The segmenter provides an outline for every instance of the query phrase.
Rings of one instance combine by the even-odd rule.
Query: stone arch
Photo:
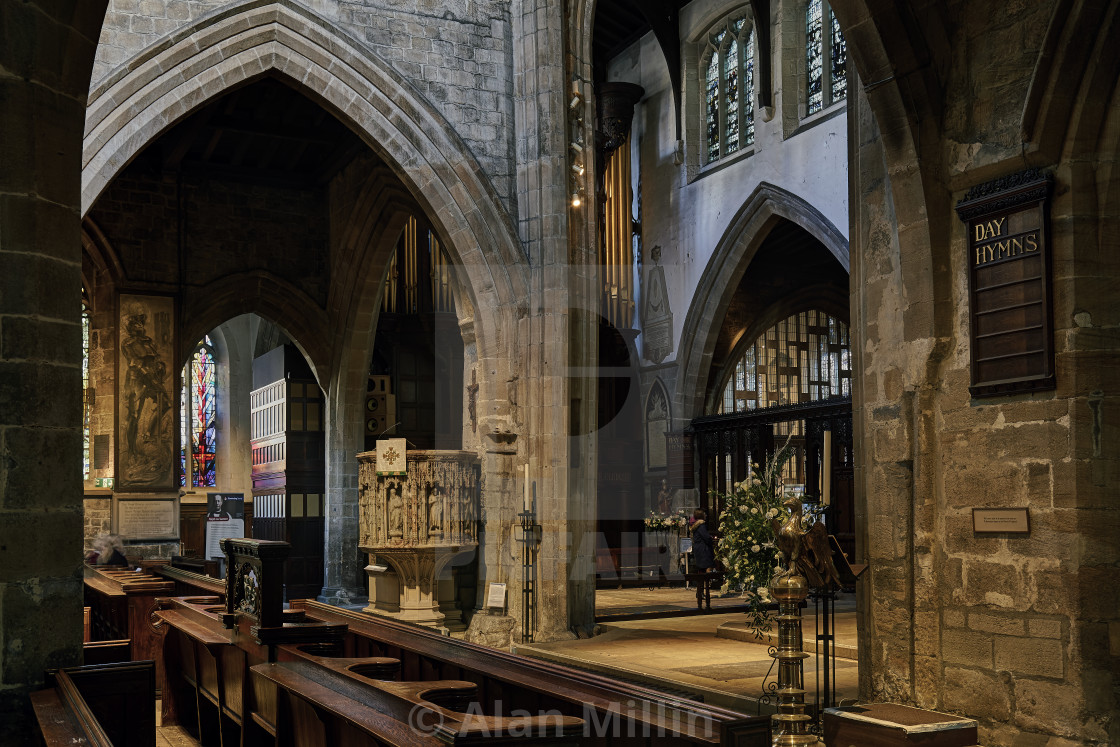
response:
[[[394,170],[441,235],[469,281],[468,287],[476,306],[500,308],[527,296],[524,257],[510,216],[473,155],[440,114],[405,79],[357,41],[312,12],[288,0],[254,0],[206,17],[149,49],[91,91],[83,150],[82,207],[83,215],[112,178],[156,136],[216,96],[267,74],[278,76],[327,106]],[[489,317],[478,320],[480,341],[502,339]]]
[[[678,357],[678,383],[672,409],[676,418],[674,428],[683,427],[689,419],[702,413],[705,400],[705,388],[720,321],[752,259],[771,229],[782,219],[795,223],[819,240],[847,271],[849,267],[848,243],[840,231],[818,211],[795,194],[763,182],[740,209],[728,226],[702,274],[681,332],[681,345]]]
[[[1072,127],[1081,136],[1086,122],[1093,128],[1103,122],[1103,112],[1086,110],[1106,106],[1117,76],[1117,56],[1106,51],[1114,42],[1120,22],[1115,4],[1084,3],[1065,0],[1056,4],[1035,67],[1022,116],[1021,133],[1027,159],[1034,165],[1043,166],[1058,162],[1068,140],[1092,148],[1097,140],[1090,135],[1085,139],[1073,137]]]
[[[256,270],[227,276],[200,289],[187,289],[182,298],[179,355],[182,359],[201,337],[233,317],[252,312],[271,321],[284,330],[308,361],[313,372],[324,389],[329,371],[330,351],[327,345],[329,325],[326,315],[310,297],[289,282],[266,271]]]
[[[118,254],[108,239],[92,219],[88,218],[82,219],[81,232],[81,241],[83,253],[90,263],[88,267],[83,260],[83,286],[89,290],[96,285],[93,275],[100,274],[107,278],[114,287],[119,287],[125,276]]]

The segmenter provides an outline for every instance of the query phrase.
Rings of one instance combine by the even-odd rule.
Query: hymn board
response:
[[[968,230],[967,251],[971,364],[971,395],[976,398],[1055,388],[1049,233],[1049,200],[1052,182],[1050,176],[1033,169],[973,187],[955,208]]]

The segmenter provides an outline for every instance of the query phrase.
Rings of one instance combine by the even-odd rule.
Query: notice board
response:
[[[1049,207],[1053,179],[1036,168],[973,187],[957,205],[958,216],[967,226],[966,263],[968,270],[971,371],[971,393],[973,397],[991,397],[1005,394],[1052,389],[1056,386],[1053,339]]]

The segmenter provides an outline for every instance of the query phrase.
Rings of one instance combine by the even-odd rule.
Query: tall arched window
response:
[[[84,288],[82,294],[82,311],[81,315],[82,335],[82,375],[83,397],[82,401],[83,415],[83,480],[89,481],[91,473],[91,455],[90,432],[91,407],[90,384],[90,305]]]
[[[845,98],[847,87],[847,61],[846,44],[838,22],[827,0],[807,0],[806,7],[807,111],[807,115],[813,115]]]
[[[207,335],[196,347],[183,371],[184,384],[181,395],[182,417],[181,487],[216,487],[216,410],[217,392],[216,361],[211,340]]]
[[[715,27],[707,36],[702,57],[700,87],[704,91],[703,110],[705,121],[705,163],[710,163],[740,151],[754,143],[754,44],[753,29],[744,15],[730,17]]]
[[[851,395],[851,363],[849,330],[847,324],[821,311],[811,310],[793,315],[773,326],[744,350],[731,370],[723,387],[723,396],[718,409],[720,413],[742,412],[778,405],[804,403]]]

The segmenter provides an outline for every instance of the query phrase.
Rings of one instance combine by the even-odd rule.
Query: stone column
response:
[[[26,693],[42,684],[45,668],[79,664],[82,656],[82,562],[81,377],[80,291],[81,287],[80,190],[81,147],[91,66],[106,2],[69,0],[50,2],[4,2],[0,27],[0,232],[0,651],[0,743],[8,745],[34,744],[35,729]]]
[[[594,350],[594,326],[583,297],[589,289],[583,242],[572,245],[568,198],[568,97],[573,88],[565,63],[565,21],[563,4],[546,0],[518,0],[511,5],[514,59],[515,147],[517,178],[518,227],[531,272],[527,315],[519,319],[516,336],[523,363],[521,375],[522,408],[515,477],[526,463],[537,486],[537,522],[543,527],[538,562],[536,641],[570,637],[573,626],[591,627],[594,607],[593,541],[582,541],[595,507],[593,475],[594,448],[581,433],[594,410],[594,386],[583,386],[582,375],[594,361],[584,361],[581,351]],[[510,597],[520,597],[520,560],[517,554],[517,575],[510,587]],[[505,518],[514,523],[521,503],[515,500],[515,513]]]

